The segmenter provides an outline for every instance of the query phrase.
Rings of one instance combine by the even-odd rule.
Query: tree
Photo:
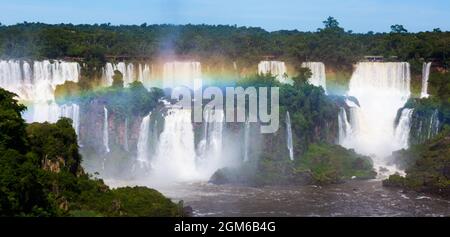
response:
[[[308,80],[312,75],[312,73],[310,69],[308,68],[302,67],[298,69],[298,75],[292,78],[294,81],[294,86],[298,87],[308,81]]]
[[[403,27],[405,26],[397,24],[395,25],[393,25],[389,28],[391,28],[391,33],[405,33],[409,32]]]
[[[114,73],[113,78],[112,76],[113,81],[112,83],[112,87],[117,88],[123,88],[124,86],[123,75],[119,70],[115,70]]]
[[[21,117],[21,113],[26,110],[26,107],[18,102],[15,98],[17,95],[1,88],[0,89],[0,147],[14,149],[23,152],[26,146],[25,127],[26,127],[25,122]]]
[[[333,17],[329,16],[324,22],[323,20],[323,23],[325,27],[325,29],[330,28],[339,28],[339,22]]]

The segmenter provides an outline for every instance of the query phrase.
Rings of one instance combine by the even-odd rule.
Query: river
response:
[[[354,181],[324,186],[309,185],[303,186],[276,186],[254,187],[231,185],[215,185],[204,182],[192,183],[186,183],[160,186],[148,185],[158,190],[175,201],[183,200],[186,206],[192,206],[194,216],[234,217],[245,216],[277,217],[300,216],[450,216],[450,201],[430,195],[426,195],[414,192],[405,192],[401,190],[383,187],[380,180],[360,181]],[[107,182],[113,186],[123,186],[117,182]]]

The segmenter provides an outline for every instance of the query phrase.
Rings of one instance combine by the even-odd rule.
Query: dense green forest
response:
[[[437,28],[429,32],[409,33],[402,25],[392,25],[390,33],[381,33],[369,32],[362,34],[343,29],[334,17],[330,17],[324,22],[324,27],[314,32],[304,32],[283,30],[271,32],[255,27],[240,27],[229,25],[122,25],[117,26],[109,24],[79,25],[66,24],[52,25],[41,23],[30,23],[26,22],[10,26],[0,25],[0,55],[4,58],[59,58],[68,57],[81,58],[94,65],[103,62],[111,57],[142,58],[155,58],[161,56],[174,55],[207,59],[212,62],[219,60],[233,60],[242,64],[253,63],[259,60],[264,56],[271,56],[292,62],[313,61],[322,61],[331,66],[348,68],[353,63],[361,59],[365,55],[381,55],[388,58],[411,62],[416,70],[421,71],[421,60],[432,60],[442,67],[448,67],[450,63],[450,32],[442,32]]]

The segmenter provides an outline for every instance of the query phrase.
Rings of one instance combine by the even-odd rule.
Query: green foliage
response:
[[[370,179],[375,178],[376,174],[373,168],[371,158],[359,155],[352,150],[348,150],[340,146],[323,143],[320,144],[312,144],[308,147],[308,151],[303,156],[296,156],[295,160],[291,161],[285,156],[274,157],[273,154],[263,154],[256,163],[256,171],[251,163],[245,163],[241,168],[224,168],[215,172],[209,181],[216,184],[236,183],[254,185],[304,184],[318,184],[323,185],[342,182],[346,180],[354,179]]]
[[[26,144],[25,129],[25,125],[24,121],[21,116],[21,112],[25,111],[26,107],[18,103],[16,99],[16,95],[1,88],[0,89],[0,149],[8,149],[8,148],[16,150],[20,152],[24,152]]]
[[[399,158],[402,162],[401,163],[406,169],[406,177],[402,177],[398,175],[391,175],[388,179],[383,181],[383,185],[393,187],[399,187],[416,191],[433,193],[445,196],[450,198],[450,129],[447,128],[434,138],[424,144],[411,146],[409,149],[394,154],[395,158]]]
[[[318,87],[305,83],[295,82],[294,86],[286,85],[282,85],[280,89],[280,96],[279,100],[282,114],[286,111],[289,111],[291,116],[292,129],[295,137],[295,143],[294,145],[296,152],[302,154],[310,143],[331,141],[328,139],[336,134],[335,128],[330,121],[335,121],[338,113],[338,107],[332,99],[326,96],[322,87]]]
[[[325,29],[328,29],[339,28],[339,24],[337,20],[333,17],[330,16],[326,19],[328,20],[323,21],[324,27],[325,25]]]
[[[74,98],[75,97],[80,96],[81,92],[81,89],[79,84],[75,82],[70,81],[66,81],[65,83],[61,85],[57,85],[55,89],[55,97],[58,99]]]
[[[310,170],[316,183],[335,183],[340,182],[343,180],[351,179],[352,177],[360,179],[368,179],[375,178],[376,172],[373,170],[371,158],[359,155],[352,150],[348,150],[340,146],[336,145],[324,144],[313,144],[309,146],[307,152],[300,158],[296,160],[296,171]]]
[[[391,28],[391,33],[405,33],[409,32],[403,27],[405,26],[397,24],[395,25],[393,25],[389,28]]]
[[[163,90],[156,88],[151,88],[150,91],[145,88],[141,82],[135,81],[131,83],[126,87],[121,87],[119,82],[121,77],[120,74],[115,74],[117,84],[97,91],[91,92],[80,98],[81,102],[88,104],[95,100],[101,101],[105,104],[109,111],[115,114],[117,119],[125,119],[128,115],[145,116],[158,105],[158,101],[164,96]]]
[[[441,101],[447,105],[448,106],[445,107],[450,108],[450,82],[449,84],[450,78],[450,72],[447,72],[443,73],[431,73],[429,78],[430,94],[437,96]]]
[[[27,130],[29,145],[29,149],[42,159],[44,158],[51,161],[57,161],[58,157],[64,159],[64,169],[69,172],[75,174],[81,170],[81,157],[78,152],[77,136],[72,126],[72,121],[67,118],[62,118],[54,124],[44,123],[33,123],[27,126]],[[40,160],[40,164],[44,161]]]
[[[429,32],[409,33],[400,25],[393,25],[390,33],[375,33],[359,34],[346,31],[339,26],[339,22],[334,17],[329,17],[323,22],[325,27],[315,32],[304,32],[283,30],[268,32],[260,28],[250,27],[238,27],[231,25],[146,25],[114,26],[109,24],[79,25],[66,24],[52,25],[37,23],[24,23],[0,27],[0,51],[4,57],[18,58],[22,57],[35,58],[57,58],[66,57],[83,58],[90,78],[99,73],[107,57],[155,58],[159,53],[199,57],[207,61],[213,61],[219,57],[229,62],[235,61],[242,66],[248,66],[260,60],[262,56],[270,55],[295,63],[306,61],[321,61],[338,68],[351,68],[352,64],[359,60],[365,55],[397,56],[399,60],[408,61],[415,59],[433,60],[442,66],[448,67],[450,58],[449,47],[450,33],[434,30]]]
[[[117,89],[118,88],[123,88],[124,86],[123,76],[121,72],[117,70],[116,71],[115,69],[114,74],[112,78],[113,80],[112,87]]]

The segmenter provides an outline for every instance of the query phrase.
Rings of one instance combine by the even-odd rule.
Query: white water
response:
[[[246,162],[249,160],[249,148],[250,130],[250,123],[248,117],[245,123],[244,134],[244,157],[243,161]]]
[[[326,92],[326,78],[325,67],[324,63],[320,62],[304,62],[303,64],[302,62],[302,67],[309,68],[311,71],[312,75],[310,79],[309,78],[309,83],[315,86],[321,86]]]
[[[124,141],[124,147],[125,151],[129,151],[128,136],[128,117],[126,117],[125,120],[125,125],[124,123],[125,128],[124,137],[125,138]]]
[[[426,98],[429,96],[428,91],[428,82],[430,71],[431,66],[431,62],[427,62],[429,63],[423,63],[422,76],[422,83],[421,98]]]
[[[155,158],[152,162],[153,172],[154,178],[161,181],[183,181],[196,180],[202,178],[196,168],[196,154],[194,140],[194,135],[193,126],[191,122],[191,110],[172,108],[170,108],[165,117],[164,129],[160,135]]]
[[[202,140],[199,142],[197,150],[198,156],[200,161],[198,166],[199,170],[203,173],[207,173],[212,175],[216,170],[225,166],[222,153],[223,142],[223,138],[224,114],[223,110],[218,110],[206,107],[205,106],[204,115],[204,132]]]
[[[151,74],[150,65],[146,64],[140,64],[142,63],[137,64],[137,68],[133,63],[120,62],[116,64],[112,63],[107,63],[103,69],[103,84],[107,86],[111,86],[113,82],[114,71],[117,70],[121,72],[123,76],[124,86],[126,86],[131,83],[138,80],[143,83],[147,82],[151,79]]]
[[[103,143],[106,153],[108,153],[110,152],[109,143],[109,132],[108,115],[108,111],[106,107],[104,107],[104,115],[103,132]]]
[[[439,127],[440,123],[438,116],[438,111],[436,108],[433,113],[430,120],[428,132],[427,137],[427,139],[429,139],[437,135],[439,131]]]
[[[148,115],[143,118],[140,127],[138,140],[137,147],[137,161],[141,168],[145,168],[149,167],[149,139],[150,125],[151,111]]]
[[[287,110],[286,117],[286,124],[287,142],[287,147],[289,151],[289,156],[290,160],[294,160],[293,146],[292,133],[291,123],[290,116],[289,112]]]
[[[398,143],[399,145],[399,149],[404,149],[408,148],[409,144],[409,138],[411,127],[411,121],[413,110],[414,109],[404,108],[401,113],[398,123],[395,129],[395,139]]]
[[[288,79],[286,67],[285,63],[280,61],[261,61],[258,65],[258,74],[262,75],[269,74],[276,77],[278,81],[282,82],[283,83],[288,83],[287,79]]]
[[[410,95],[410,72],[408,63],[389,63],[367,62],[362,62],[357,64],[354,72],[350,81],[348,95],[356,97],[359,101],[360,107],[355,106],[350,108],[350,122],[352,131],[350,135],[343,131],[340,139],[339,143],[345,147],[354,149],[359,153],[374,157],[375,164],[381,165],[384,164],[384,158],[388,156],[395,150],[399,149],[404,145],[403,142],[396,139],[394,131],[394,124],[398,109],[403,107]],[[345,122],[342,113],[342,126]]]
[[[49,122],[53,123],[62,117],[67,117],[73,119],[73,126],[78,135],[79,127],[79,107],[75,104],[70,104],[58,105],[55,101],[55,96],[54,92],[57,85],[63,84],[67,81],[78,82],[80,70],[79,64],[74,62],[55,61],[51,62],[48,60],[31,62],[15,60],[0,60],[0,87],[17,94],[20,101],[27,104],[28,110],[24,112],[23,116],[27,122]]]
[[[347,117],[347,114],[344,108],[341,107],[339,113],[338,117],[339,137],[339,141],[341,141],[341,145],[345,146],[347,145],[343,143],[348,141],[346,139],[346,138],[350,138],[352,135],[352,130],[351,125]]]
[[[64,117],[72,119],[74,129],[77,135],[78,133],[79,135],[80,116],[79,105],[75,104],[66,104],[59,106],[60,111],[58,112],[59,118]]]
[[[183,86],[187,87],[194,90],[199,89],[194,86],[199,85],[198,81],[201,80],[202,76],[201,63],[199,62],[182,62],[176,61],[174,62],[169,62],[164,64],[163,73],[163,88],[173,88]]]
[[[78,82],[80,67],[78,63],[72,62],[56,61],[50,62],[49,60],[39,61],[34,61],[31,65],[28,61],[8,60],[0,60],[0,87],[17,94],[20,100],[36,102],[41,102],[54,101],[54,90],[57,85],[63,84],[68,81]]]

